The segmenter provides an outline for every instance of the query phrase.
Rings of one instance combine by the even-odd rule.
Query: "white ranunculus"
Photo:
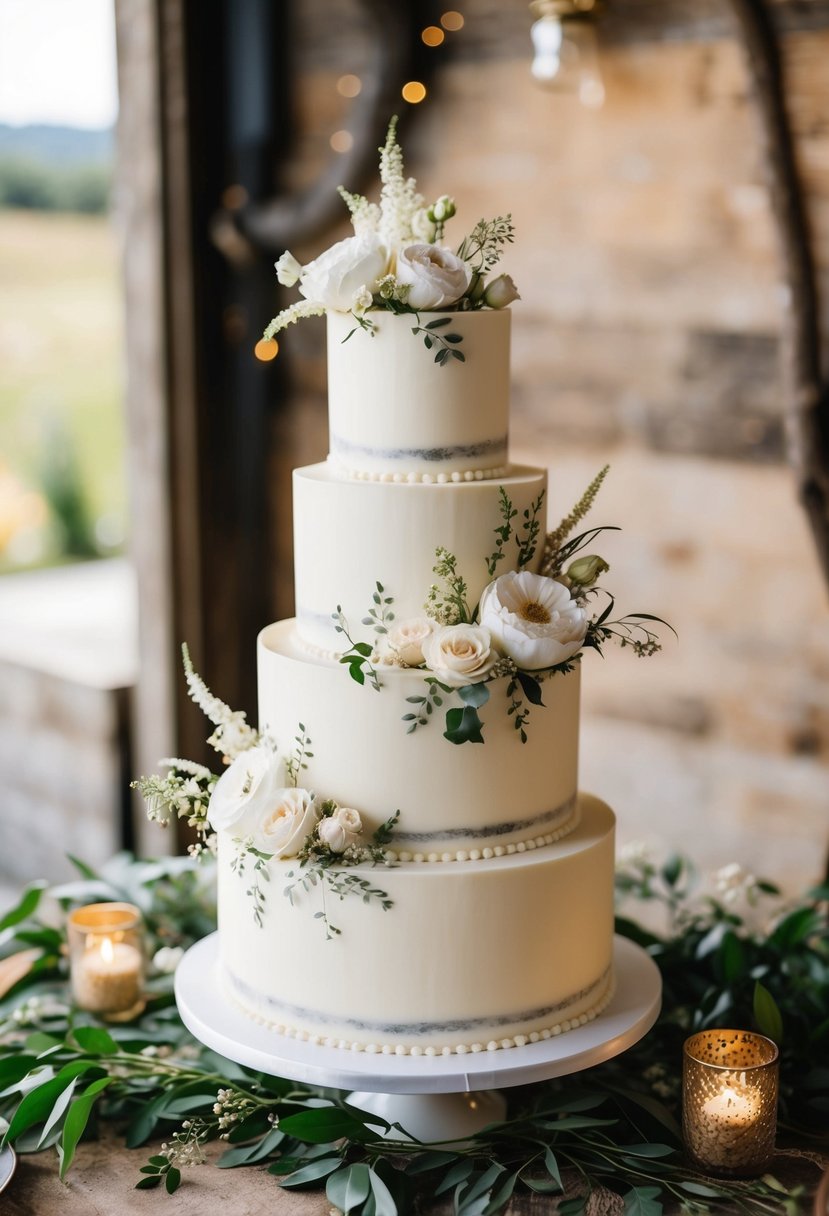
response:
[[[453,253],[441,246],[429,244],[414,244],[398,252],[396,274],[398,284],[409,287],[406,302],[413,310],[433,310],[452,305],[462,298],[470,285],[472,273],[468,265]]]
[[[299,788],[281,788],[276,794],[267,810],[253,822],[251,818],[245,818],[246,838],[250,837],[255,848],[277,857],[290,857],[297,854],[305,840],[314,830],[319,819],[319,811],[313,796],[309,791]]]
[[[238,830],[240,835],[248,823],[258,821],[273,804],[275,796],[284,784],[285,776],[284,760],[270,745],[262,744],[243,751],[229,766],[220,777],[213,789],[207,813],[209,822],[214,831]]]
[[[521,297],[510,274],[501,274],[491,281],[485,288],[483,298],[485,305],[494,309],[502,309]]]
[[[528,571],[505,573],[485,588],[480,603],[480,620],[491,632],[494,642],[522,669],[532,671],[555,666],[567,660],[581,648],[589,621],[584,610],[573,601],[568,590],[557,581]]]
[[[386,274],[389,262],[388,251],[376,235],[368,233],[351,237],[338,242],[302,269],[298,288],[305,298],[328,309],[347,313],[352,309],[356,293],[365,290],[373,294],[379,279]]]
[[[423,656],[426,664],[439,681],[451,687],[461,687],[484,680],[498,659],[497,653],[492,649],[490,632],[486,627],[464,624],[436,626],[432,633],[423,642]]]
[[[386,638],[387,645],[403,665],[410,667],[418,667],[424,662],[423,645],[434,629],[434,622],[427,617],[422,616],[403,620],[395,624],[389,631]]]
[[[297,283],[303,272],[302,266],[290,251],[286,250],[275,263],[275,267],[278,281],[282,286],[291,287]]]
[[[350,846],[360,844],[363,827],[359,813],[354,809],[340,807],[331,815],[321,819],[317,826],[317,834],[320,841],[328,847],[333,853],[342,854]]]

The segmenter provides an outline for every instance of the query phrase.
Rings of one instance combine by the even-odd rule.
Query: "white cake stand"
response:
[[[281,1035],[250,1018],[224,994],[218,963],[218,934],[212,934],[189,949],[176,970],[175,995],[181,1019],[196,1039],[225,1057],[254,1070],[311,1085],[352,1091],[348,1101],[406,1129],[417,1141],[459,1140],[504,1117],[505,1099],[493,1091],[553,1078],[593,1067],[625,1051],[646,1034],[657,1018],[661,1003],[661,976],[654,962],[640,946],[618,935],[614,940],[615,995],[602,1014],[592,1021],[558,1036],[514,1048],[432,1057],[356,1052],[313,1044]]]

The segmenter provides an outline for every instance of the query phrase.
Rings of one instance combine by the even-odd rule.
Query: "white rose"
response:
[[[365,234],[347,238],[337,243],[303,268],[298,288],[305,298],[326,308],[342,312],[349,312],[353,305],[355,294],[364,290],[373,293],[380,279],[387,271],[389,260],[388,251],[374,234]]]
[[[481,626],[461,624],[436,627],[430,635],[424,639],[422,646],[424,661],[439,681],[452,687],[459,687],[483,681],[499,657],[492,649],[489,629]]]
[[[386,643],[396,657],[405,665],[411,667],[418,667],[424,662],[423,645],[434,629],[434,622],[427,617],[423,616],[400,621],[390,629],[386,637]]]
[[[480,621],[490,630],[495,643],[524,670],[538,670],[558,665],[568,659],[580,649],[587,629],[588,619],[584,610],[573,601],[568,590],[558,581],[526,571],[504,574],[485,588],[480,603]]]
[[[317,834],[321,842],[326,845],[333,853],[342,854],[349,846],[359,844],[363,828],[361,818],[358,812],[351,808],[340,808],[332,814],[319,821],[317,828]]]
[[[305,840],[314,829],[319,819],[319,812],[312,794],[308,791],[300,788],[282,788],[276,793],[269,806],[254,822],[251,817],[246,817],[244,826],[246,830],[245,835],[250,837],[255,848],[278,857],[293,857],[300,849]]]
[[[303,267],[291,253],[286,250],[275,263],[275,267],[278,281],[282,286],[291,287],[297,283],[303,272]]]
[[[285,780],[284,763],[280,755],[269,745],[260,745],[243,751],[222,774],[213,789],[207,813],[211,827],[216,831],[235,829],[250,819],[257,821],[273,803],[276,793],[281,790]]]
[[[428,244],[414,244],[398,252],[396,274],[398,284],[410,287],[405,301],[415,310],[425,310],[436,309],[454,304],[464,295],[471,282],[472,273],[468,265],[453,253],[441,246]]]
[[[494,309],[502,309],[521,297],[510,274],[501,274],[489,283],[484,290],[483,299],[485,305]]]

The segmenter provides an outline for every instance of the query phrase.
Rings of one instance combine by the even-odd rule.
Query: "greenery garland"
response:
[[[395,1216],[410,1211],[419,1190],[451,1200],[459,1216],[496,1216],[519,1188],[557,1198],[561,1216],[579,1216],[598,1187],[617,1194],[631,1216],[658,1216],[667,1201],[694,1215],[728,1205],[753,1214],[801,1211],[802,1188],[788,1190],[772,1175],[748,1182],[710,1180],[684,1162],[677,1123],[682,1041],[692,1031],[717,1025],[756,1026],[777,1041],[781,1050],[781,1127],[829,1146],[829,887],[818,887],[787,907],[772,884],[751,880],[734,866],[722,871],[719,896],[696,896],[693,868],[677,857],[658,867],[639,854],[618,871],[619,900],[659,911],[666,927],[657,933],[630,916],[620,915],[616,929],[644,946],[661,967],[665,1009],[655,1027],[635,1049],[591,1071],[511,1092],[508,1121],[491,1126],[461,1146],[415,1144],[377,1117],[349,1106],[344,1097],[241,1068],[196,1043],[180,1022],[172,995],[171,954],[214,929],[213,865],[185,858],[147,864],[119,856],[98,874],[78,861],[79,881],[50,891],[35,883],[0,921],[0,958],[21,957],[32,966],[0,1000],[0,1115],[7,1124],[5,1139],[23,1153],[57,1148],[62,1178],[71,1165],[78,1143],[104,1121],[119,1127],[129,1148],[164,1140],[140,1171],[137,1187],[177,1190],[182,1167],[203,1162],[205,1142],[221,1137],[228,1145],[217,1164],[223,1168],[260,1164],[290,1189],[322,1188],[336,1209],[368,1216]],[[54,912],[92,900],[115,898],[140,904],[156,962],[146,1011],[131,1024],[108,1026],[71,1006],[66,979],[65,933]]]

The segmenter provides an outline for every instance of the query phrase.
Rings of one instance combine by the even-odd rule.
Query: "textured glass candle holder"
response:
[[[98,903],[75,909],[68,917],[68,933],[71,987],[74,1000],[79,1007],[111,1021],[126,1021],[137,1015],[144,1007],[144,961],[142,924],[139,908],[127,903]]]
[[[706,1172],[724,1177],[747,1178],[759,1176],[766,1168],[774,1152],[778,1093],[778,1049],[772,1041],[758,1034],[735,1030],[702,1031],[688,1039],[684,1046],[682,1116],[683,1138],[687,1152],[695,1164]]]

